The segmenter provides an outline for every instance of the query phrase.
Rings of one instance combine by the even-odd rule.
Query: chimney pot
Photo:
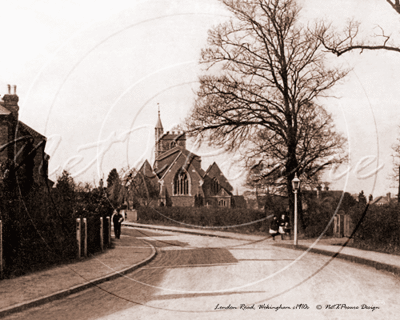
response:
[[[8,94],[11,94],[11,85],[9,84],[7,85],[8,89]]]
[[[14,94],[16,94],[16,90],[17,86],[15,84],[14,86]]]

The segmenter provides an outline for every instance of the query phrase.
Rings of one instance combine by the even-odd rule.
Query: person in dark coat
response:
[[[121,231],[121,225],[124,220],[124,218],[122,214],[120,213],[120,209],[118,209],[114,211],[112,219],[114,227],[115,238],[118,239],[120,239]]]
[[[270,228],[269,232],[274,240],[275,240],[275,236],[278,235],[279,225],[279,223],[276,215],[274,215],[272,220],[270,224]]]

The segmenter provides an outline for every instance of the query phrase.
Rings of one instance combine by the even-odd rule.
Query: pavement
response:
[[[156,256],[156,249],[150,244],[134,237],[126,236],[122,233],[121,239],[113,239],[114,248],[107,249],[103,252],[82,260],[11,279],[0,280],[0,317],[61,298],[97,285],[103,282],[108,281],[133,271],[151,261]],[[269,244],[296,250],[301,250],[330,256],[374,267],[378,269],[388,271],[400,277],[400,256],[357,249],[345,246],[347,238],[330,238],[306,240],[299,240],[297,246],[293,245],[293,240],[281,240],[277,238],[274,242],[269,236],[265,236],[237,233],[208,228],[197,229],[155,225],[148,225],[129,222],[124,222],[122,226],[130,228],[141,228],[154,230],[178,232],[196,235],[220,237],[248,241],[263,241],[267,240]]]
[[[19,312],[23,310],[56,300],[116,278],[133,271],[138,268],[151,261],[156,256],[156,251],[154,247],[145,241],[128,236],[122,234],[120,239],[116,239],[112,238],[113,248],[107,248],[104,252],[96,254],[88,258],[71,263],[53,267],[42,271],[32,273],[11,279],[4,279],[0,281],[0,318],[12,313]]]

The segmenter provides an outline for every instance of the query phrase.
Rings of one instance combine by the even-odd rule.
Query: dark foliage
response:
[[[3,242],[4,276],[9,277],[16,276],[56,264],[65,262],[76,258],[77,249],[76,236],[76,217],[84,217],[88,218],[88,253],[93,254],[100,249],[100,235],[99,230],[100,218],[111,215],[112,209],[102,190],[97,189],[77,192],[75,182],[65,170],[58,180],[55,188],[51,189],[44,186],[33,186],[25,196],[13,178],[4,179],[0,185],[1,198],[0,205],[0,218],[3,224]]]
[[[117,170],[115,168],[110,171],[110,172],[107,179],[107,187],[108,189],[112,187],[115,183],[119,183],[120,180],[119,177]]]
[[[304,233],[306,237],[318,237],[322,235],[328,236],[332,236],[333,232],[333,217],[335,214],[348,214],[357,203],[353,197],[348,193],[326,191],[321,193],[319,198],[316,197],[316,193],[303,193],[303,201],[307,208],[304,212],[303,218],[304,220]]]
[[[238,209],[230,208],[213,208],[199,207],[195,208],[177,207],[159,207],[155,208],[145,207],[140,207],[138,210],[138,214],[139,222],[144,223],[161,223],[171,225],[189,227],[221,227],[215,230],[241,231],[245,232],[264,231],[266,227],[265,215],[263,211],[239,208]]]
[[[354,246],[367,249],[400,254],[400,207],[398,203],[389,203],[391,204],[381,206],[373,205],[369,206],[368,210],[364,218],[354,236]],[[357,224],[361,217],[365,206],[357,205],[349,212],[354,226]]]

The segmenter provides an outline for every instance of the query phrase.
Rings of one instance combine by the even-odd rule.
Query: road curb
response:
[[[378,270],[383,270],[392,273],[397,276],[400,276],[400,267],[395,266],[393,265],[380,262],[359,257],[351,255],[338,252],[334,252],[326,250],[315,248],[311,248],[307,246],[301,245],[296,246],[291,244],[280,244],[276,243],[274,246],[286,248],[296,250],[307,251],[318,254],[329,256],[333,258],[337,258],[345,260],[352,262],[369,266],[374,268]]]
[[[297,250],[308,251],[314,253],[338,258],[352,262],[369,266],[373,267],[378,270],[383,270],[391,273],[397,276],[400,276],[400,267],[388,264],[355,256],[342,253],[339,253],[321,249],[313,248],[303,245],[299,245],[295,246],[291,244],[279,243],[275,243],[274,246]],[[211,234],[204,232],[199,232],[195,230],[185,229],[174,229],[167,226],[154,225],[144,225],[130,222],[129,224],[123,224],[124,226],[134,228],[140,228],[154,230],[170,231],[175,232],[185,233],[206,236],[211,236],[231,239],[240,240],[244,240],[248,241],[248,239],[243,239],[239,237],[227,236]]]
[[[120,271],[115,272],[109,275],[92,280],[85,283],[67,289],[61,290],[52,294],[15,305],[0,310],[0,318],[13,313],[20,312],[24,310],[44,304],[49,302],[63,298],[70,295],[87,289],[98,285],[107,281],[113,280],[126,274],[130,273],[139,268],[147,264],[154,259],[157,254],[157,252],[154,246],[144,240],[149,246],[153,250],[149,257],[142,261],[136,264],[126,268]]]

